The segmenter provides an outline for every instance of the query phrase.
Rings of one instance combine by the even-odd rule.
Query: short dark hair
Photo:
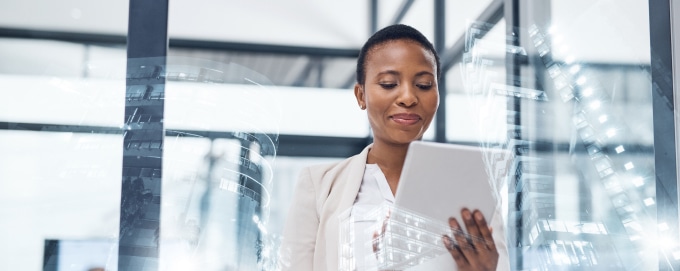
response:
[[[357,83],[364,85],[366,77],[365,71],[366,61],[366,57],[373,48],[390,41],[401,40],[409,40],[417,43],[432,53],[435,59],[437,72],[436,70],[437,81],[441,75],[440,61],[439,56],[431,42],[430,43],[424,35],[413,27],[401,24],[394,24],[386,27],[378,31],[371,36],[362,47],[357,60],[356,77]]]

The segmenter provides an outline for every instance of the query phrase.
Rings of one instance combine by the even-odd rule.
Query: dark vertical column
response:
[[[505,0],[504,7],[504,16],[506,23],[506,41],[508,46],[520,46],[520,31],[518,31],[520,26],[519,8],[519,0]],[[517,54],[508,52],[506,55],[506,84],[510,86],[515,86],[520,87],[522,83],[518,79],[521,75],[521,60]],[[517,97],[508,97],[508,111],[512,111],[517,113],[507,117],[512,118],[507,123],[515,125],[518,127],[521,126],[521,117],[519,113],[521,112],[521,98]],[[522,131],[520,130],[512,133],[510,139],[514,139],[518,140],[522,139]]]
[[[158,241],[160,234],[160,207],[164,126],[163,128],[164,108],[164,96],[167,47],[168,0],[156,0],[134,1],[130,0],[127,51],[128,58],[127,65],[125,111],[123,164],[120,221],[120,235],[118,255],[118,270],[158,270]]]
[[[370,0],[370,6],[369,10],[370,14],[369,23],[369,36],[378,31],[378,0]]]
[[[441,56],[446,48],[446,17],[445,0],[435,0],[434,7],[434,47]],[[440,71],[441,77],[439,78],[438,89],[440,97],[440,102],[438,110],[436,114],[435,137],[436,142],[447,142],[446,133],[446,103],[447,89],[445,71]]]
[[[520,46],[520,34],[518,30],[520,25],[519,10],[519,0],[506,0],[504,6],[504,16],[506,23],[506,33],[508,45],[515,46]],[[520,70],[520,60],[516,54],[512,53],[506,53],[506,80],[508,85],[513,86],[519,86],[521,85],[519,81],[515,79],[521,75]],[[514,97],[509,100],[510,104],[509,108],[518,112],[520,107],[520,98]],[[514,121],[515,125],[520,125],[520,119],[518,114]],[[521,139],[521,135],[517,134],[515,139]]]
[[[258,227],[257,222],[253,222],[253,216],[262,217],[263,191],[262,168],[260,164],[250,160],[253,144],[258,141],[254,138],[251,140],[240,139],[241,148],[239,156],[239,185],[245,188],[239,197],[238,206],[238,227],[237,231],[238,253],[238,267],[244,269],[248,269],[256,267],[259,261],[263,260],[262,251],[263,236]],[[253,193],[249,197],[245,191]]]
[[[43,271],[58,271],[59,263],[59,240],[53,240],[47,239],[49,240],[45,240],[44,251],[43,256],[44,254],[43,261]]]
[[[674,96],[673,81],[678,79],[673,77],[674,73],[672,60],[673,54],[671,25],[672,21],[670,0],[650,0],[649,5],[652,94],[654,132],[654,142],[656,185],[657,223],[667,223],[669,230],[659,232],[660,238],[674,240],[675,245],[673,249],[677,250],[680,237],[678,233],[678,190],[676,160],[676,152],[677,154],[674,113]],[[661,250],[659,256],[659,270],[673,270],[673,266],[680,267],[680,262],[673,259],[672,251],[665,251]]]
[[[522,177],[522,164],[518,163],[513,177],[508,185],[508,204],[509,208],[508,213],[508,245],[510,262],[512,270],[521,270],[523,266],[521,250],[521,242],[523,237],[522,228],[522,192],[519,184]],[[504,0],[504,16],[506,23],[506,41],[508,46],[520,46],[519,28],[520,24],[519,9],[519,0]],[[515,79],[520,77],[520,60],[515,53],[506,53],[506,84],[510,86],[520,86],[520,81]],[[514,125],[514,127],[521,127],[521,100],[517,97],[508,97],[507,101],[508,125]],[[521,129],[512,129],[513,132],[508,135],[508,140],[522,140],[522,133]],[[517,149],[513,152],[518,155],[522,153]],[[516,144],[515,148],[523,147],[520,144]]]

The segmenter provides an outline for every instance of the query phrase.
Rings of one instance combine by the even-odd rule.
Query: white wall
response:
[[[264,0],[247,1],[231,0],[179,0],[170,2],[169,11],[169,37],[219,41],[229,41],[339,48],[359,48],[368,35],[368,2],[362,0],[338,1],[290,0],[286,1]],[[0,26],[8,27],[77,32],[125,35],[127,33],[128,1],[111,0],[107,1],[65,0],[60,1],[12,0],[4,0],[0,12]]]

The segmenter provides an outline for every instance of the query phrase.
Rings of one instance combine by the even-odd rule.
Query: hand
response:
[[[468,209],[464,208],[460,213],[465,223],[468,235],[462,230],[457,220],[453,217],[449,218],[449,224],[456,240],[455,244],[449,236],[443,236],[443,241],[446,247],[454,259],[460,271],[488,271],[495,270],[498,262],[499,255],[492,236],[492,230],[488,225],[482,213],[476,210],[472,214]]]
[[[386,217],[383,219],[382,226],[380,230],[381,231],[374,231],[372,238],[372,246],[373,252],[376,258],[378,258],[379,248],[380,237],[384,234],[387,226],[387,224],[391,214],[391,210],[388,210]]]

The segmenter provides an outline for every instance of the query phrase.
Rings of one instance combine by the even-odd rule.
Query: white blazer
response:
[[[305,271],[338,270],[339,264],[339,251],[340,221],[348,217],[361,185],[366,165],[367,155],[371,144],[360,153],[340,162],[330,164],[314,166],[303,169],[297,183],[284,228],[282,244],[280,249],[279,262],[283,270]],[[505,245],[504,231],[493,223],[494,227],[494,239],[500,254],[498,270],[509,270],[507,249]]]

